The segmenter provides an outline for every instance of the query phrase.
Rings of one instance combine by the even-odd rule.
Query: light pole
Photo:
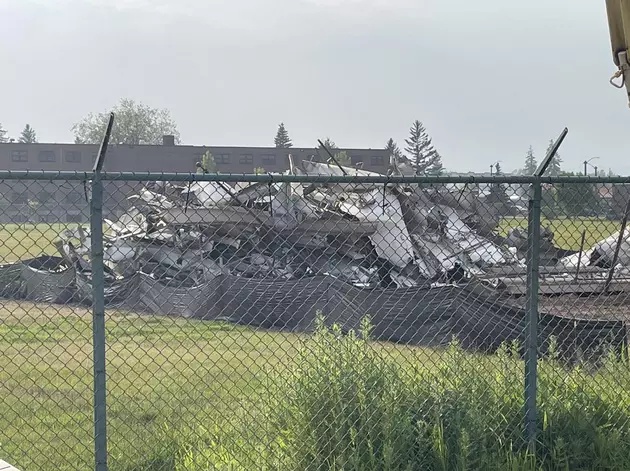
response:
[[[595,176],[597,176],[597,174],[598,168],[589,163],[594,160],[599,159],[599,157],[593,157],[590,159],[586,160],[583,162],[584,168],[584,176],[586,176],[588,175],[587,166],[590,165],[595,169]]]

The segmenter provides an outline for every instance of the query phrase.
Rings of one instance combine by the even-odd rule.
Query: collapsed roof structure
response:
[[[505,238],[494,234],[501,213],[471,197],[473,190],[469,185],[432,187],[355,183],[258,183],[233,187],[221,182],[201,181],[190,183],[151,182],[129,199],[130,209],[116,220],[105,220],[106,303],[156,313],[223,320],[250,325],[308,331],[318,310],[345,329],[357,328],[361,317],[369,315],[375,327],[374,334],[379,339],[429,345],[445,345],[456,335],[469,349],[495,349],[502,341],[523,340],[525,311],[504,295],[523,281],[525,266],[523,236],[513,229]],[[8,296],[67,303],[69,290],[73,299],[91,303],[90,233],[80,226],[63,232],[56,244],[61,258],[21,262],[25,270],[40,272],[56,260],[61,269],[46,276],[65,276],[62,291],[41,297],[32,289],[11,288]],[[593,335],[624,344],[626,336],[623,322],[572,319],[541,313],[541,341],[544,345],[553,334],[561,340],[559,345],[570,357],[577,343],[586,350],[602,343],[593,342]],[[300,169],[291,163],[289,172],[295,175],[380,175],[352,168],[305,161]],[[566,272],[572,253],[553,247],[552,235],[543,230],[543,241],[554,250]],[[72,283],[66,279],[73,270]]]

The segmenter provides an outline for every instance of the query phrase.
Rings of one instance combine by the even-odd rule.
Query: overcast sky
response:
[[[315,147],[317,138],[329,136],[341,147],[382,147],[390,136],[403,146],[411,122],[417,118],[426,125],[448,169],[483,171],[498,159],[507,171],[521,165],[530,143],[540,159],[550,138],[555,138],[566,125],[570,132],[560,152],[567,168],[578,170],[582,160],[599,155],[599,167],[630,175],[628,144],[630,113],[623,93],[607,84],[613,68],[603,1],[581,0],[241,0],[0,0],[0,123],[15,137],[28,121],[35,129],[41,142],[72,142],[71,125],[91,111],[106,111],[123,96],[171,110],[185,144],[272,146],[277,124],[283,120],[296,146]]]

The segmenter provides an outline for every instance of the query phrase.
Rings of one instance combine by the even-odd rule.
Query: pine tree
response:
[[[340,164],[338,165],[347,166],[351,166],[351,159],[349,155],[348,155],[346,151],[341,151],[336,153],[335,154],[335,160]]]
[[[214,158],[212,154],[207,150],[201,157],[201,161],[196,163],[197,169],[197,173],[217,173],[217,166]]]
[[[393,157],[397,159],[395,160],[400,160],[403,156],[403,155],[400,149],[396,143],[393,139],[394,138],[389,138],[385,147],[388,153],[388,156],[395,156]]]
[[[546,175],[557,176],[560,174],[561,170],[562,159],[561,159],[560,155],[556,152],[555,156],[552,158],[546,171]],[[549,153],[554,143],[554,142],[551,138],[546,152]]]
[[[524,169],[523,170],[524,175],[533,175],[535,172],[538,166],[534,153],[532,146],[530,145],[526,156]]]
[[[33,128],[28,124],[26,124],[22,132],[21,133],[19,140],[20,143],[37,143],[37,137],[35,132]]]
[[[284,123],[280,123],[278,127],[277,133],[274,139],[274,143],[276,148],[288,148],[292,147],[292,142],[286,129]]]
[[[437,151],[436,154],[437,157],[434,164],[427,169],[426,173],[430,175],[439,176],[443,174],[444,170],[444,168],[442,162],[441,156]]]
[[[0,124],[0,143],[6,143],[8,140],[6,136],[7,132],[2,126],[1,122]]]
[[[432,141],[422,123],[417,119],[412,125],[409,132],[409,138],[405,140],[407,146],[405,150],[409,155],[412,164],[417,175],[424,174],[435,174],[441,172],[443,169],[441,161],[441,157],[434,147]]]
[[[338,147],[334,141],[332,141],[329,137],[325,137],[327,138],[323,141],[324,146],[330,150],[333,149],[338,149]]]

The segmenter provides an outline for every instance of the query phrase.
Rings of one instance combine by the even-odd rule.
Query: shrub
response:
[[[536,456],[529,454],[522,440],[523,420],[523,365],[518,354],[518,345],[503,346],[495,355],[487,356],[466,353],[454,341],[446,351],[434,356],[435,362],[420,361],[412,354],[374,344],[369,339],[370,326],[366,319],[358,333],[343,334],[338,326],[327,327],[321,317],[312,337],[303,341],[299,354],[292,362],[292,367],[272,374],[259,401],[260,412],[252,423],[244,425],[238,439],[210,450],[194,452],[197,447],[187,448],[187,462],[195,462],[195,452],[209,458],[217,469],[232,469],[331,470],[566,470],[630,469],[630,376],[627,362],[611,356],[599,370],[590,373],[581,365],[567,369],[552,356],[539,362],[538,437]]]

